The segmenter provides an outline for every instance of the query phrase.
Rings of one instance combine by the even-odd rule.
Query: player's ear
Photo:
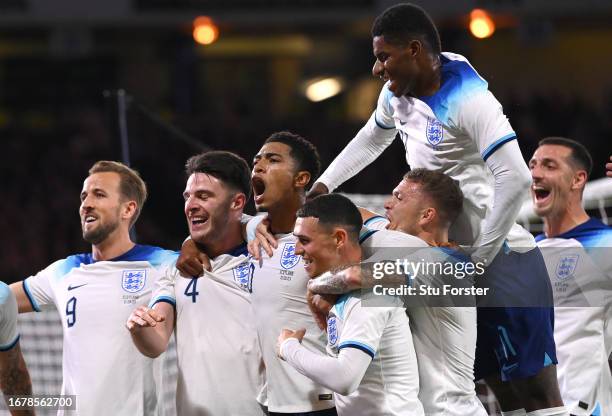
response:
[[[421,53],[423,49],[423,45],[421,41],[416,39],[413,39],[407,44],[406,49],[410,55],[410,56],[415,57],[416,57]]]
[[[124,203],[121,215],[122,219],[131,219],[136,213],[137,208],[137,204],[136,201],[131,200]]]
[[[335,241],[336,247],[337,248],[339,248],[343,246],[347,243],[348,239],[348,234],[346,230],[342,228],[338,227],[335,227],[333,231],[333,236]]]
[[[232,198],[231,204],[230,205],[230,209],[235,210],[239,210],[243,209],[246,204],[246,196],[245,194],[241,192],[237,192]]]
[[[588,179],[586,170],[579,170],[575,172],[572,182],[572,189],[579,189],[584,188]]]
[[[294,186],[300,188],[305,188],[311,180],[311,176],[310,172],[306,171],[299,171],[295,174],[294,179]]]
[[[421,216],[419,220],[419,225],[424,226],[432,223],[438,217],[437,210],[433,207],[427,207],[421,212]]]

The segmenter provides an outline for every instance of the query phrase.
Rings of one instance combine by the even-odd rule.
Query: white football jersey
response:
[[[270,412],[289,413],[307,412],[326,409],[334,407],[332,392],[299,373],[289,364],[276,356],[275,348],[277,339],[283,328],[294,329],[306,328],[306,333],[302,344],[310,350],[325,354],[325,334],[317,326],[308,307],[306,299],[308,278],[301,256],[295,255],[296,238],[292,234],[276,235],[278,246],[271,258],[263,252],[261,263],[253,261],[254,267],[251,298],[254,307],[260,341],[266,369],[267,395],[267,404]],[[264,399],[259,399],[264,404]]]
[[[95,261],[90,253],[71,256],[65,259],[57,261],[35,275],[24,280],[23,286],[35,311],[55,306],[60,314],[63,327],[63,382],[61,394],[76,395],[77,415],[154,415],[161,412],[161,390],[157,382],[161,377],[162,359],[148,359],[137,350],[124,324],[136,307],[149,304],[152,291],[164,265],[176,260],[177,253],[150,246],[137,245],[112,261]]]
[[[461,416],[465,415],[486,416],[486,412],[475,392],[473,368],[475,358],[476,340],[476,309],[472,307],[440,307],[415,306],[406,308],[410,321],[410,328],[418,363],[420,385],[419,398],[428,416]],[[367,227],[374,226],[379,230],[362,231],[360,240],[365,261],[396,260],[388,257],[403,254],[392,247],[419,248],[403,258],[418,262],[457,262],[447,250],[431,247],[420,238],[402,232],[383,229],[389,221],[381,217],[374,217],[365,223]],[[415,284],[428,283],[417,277]]]
[[[578,416],[596,414],[606,415],[612,413],[612,376],[607,360],[612,350],[612,333],[609,329],[612,324],[612,262],[610,258],[612,247],[612,228],[595,219],[590,220],[556,237],[548,238],[543,234],[536,238],[545,260],[551,281],[555,303],[555,324],[554,333],[558,359],[557,372],[561,394],[566,407],[570,413]],[[595,412],[599,405],[599,413]]]
[[[177,415],[186,416],[209,415],[222,416],[245,415],[251,416],[266,415],[256,399],[265,384],[265,370],[259,344],[249,292],[253,275],[254,267],[247,258],[246,243],[230,252],[211,259],[212,272],[205,271],[201,278],[183,278],[175,267],[171,266],[160,280],[152,298],[151,305],[161,301],[171,303],[176,309],[175,331],[178,365],[178,380],[176,396]]]
[[[12,349],[17,343],[19,339],[19,335],[17,331],[17,317],[18,311],[16,299],[10,288],[4,282],[0,282],[0,352]]]
[[[478,246],[481,229],[486,215],[492,208],[494,189],[494,179],[485,161],[495,150],[508,141],[516,139],[516,135],[502,109],[501,105],[488,89],[488,85],[463,56],[446,52],[441,55],[441,70],[444,81],[439,91],[429,97],[414,98],[404,96],[397,98],[384,85],[381,91],[375,113],[375,120],[379,127],[386,129],[397,129],[406,150],[406,159],[411,168],[423,168],[441,171],[459,182],[464,195],[463,212],[451,227],[450,238],[460,244]],[[510,247],[530,248],[535,246],[532,235],[515,223],[507,237]]]
[[[336,406],[339,415],[384,416],[405,415],[424,415],[424,410],[418,398],[419,386],[419,378],[415,352],[408,321],[405,310],[398,301],[398,307],[367,307],[362,304],[362,297],[357,291],[340,297],[328,315],[327,327],[328,337],[327,351],[330,356],[337,357],[342,348],[356,348],[369,355],[372,359],[356,391],[346,397],[335,393]]]

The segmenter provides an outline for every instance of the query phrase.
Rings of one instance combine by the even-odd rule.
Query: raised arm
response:
[[[393,142],[396,134],[396,130],[393,124],[389,125],[384,124],[376,118],[377,110],[372,115],[365,125],[334,160],[312,187],[317,188],[317,183],[323,184],[329,193],[347,180],[354,176],[371,163]]]

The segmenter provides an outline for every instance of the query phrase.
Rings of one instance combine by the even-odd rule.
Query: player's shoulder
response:
[[[383,247],[428,247],[427,243],[421,239],[415,236],[398,231],[385,229],[375,230],[368,229],[364,227],[360,235],[359,241],[362,246]]]
[[[480,91],[488,89],[488,82],[481,76],[464,56],[457,54],[444,51],[441,55],[441,67],[443,84],[442,87],[446,84],[450,87],[448,93],[456,93],[466,94],[475,91]]]
[[[600,220],[596,218],[590,218],[590,219],[566,232],[552,238],[547,238],[545,234],[536,235],[536,241],[539,246],[547,246],[552,245],[556,242],[562,243],[564,239],[579,242],[584,248],[605,247],[612,247],[612,227],[605,224]]]
[[[57,260],[49,265],[44,271],[45,272],[56,278],[61,278],[67,275],[74,269],[81,267],[81,265],[87,265],[95,263],[95,261],[91,253],[80,253],[78,254],[74,254],[62,259]]]
[[[130,250],[112,261],[117,261],[138,262],[142,261],[147,262],[156,268],[162,267],[174,263],[180,254],[175,251],[165,249],[160,247],[148,245],[143,245],[137,244]]]
[[[357,306],[361,306],[361,299],[359,291],[354,291],[342,295],[337,299],[332,309],[335,316],[340,319],[344,320],[351,310]]]
[[[458,54],[443,52],[440,57],[441,61],[441,84],[439,90],[433,95],[426,97],[420,97],[419,99],[428,105],[436,116],[439,121],[445,124],[449,124],[452,118],[458,114],[466,103],[471,102],[474,97],[487,97],[488,88],[488,84],[477,72],[471,65],[466,58]]]

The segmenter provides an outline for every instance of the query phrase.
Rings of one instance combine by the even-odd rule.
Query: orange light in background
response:
[[[206,16],[200,16],[195,19],[193,25],[194,26],[193,33],[193,37],[196,42],[203,45],[209,45],[213,43],[217,40],[219,33],[218,27],[214,23],[212,19]]]
[[[495,31],[495,24],[491,17],[485,10],[481,9],[474,9],[470,14],[470,21],[469,26],[471,34],[475,37],[481,39],[487,38],[491,36]]]

